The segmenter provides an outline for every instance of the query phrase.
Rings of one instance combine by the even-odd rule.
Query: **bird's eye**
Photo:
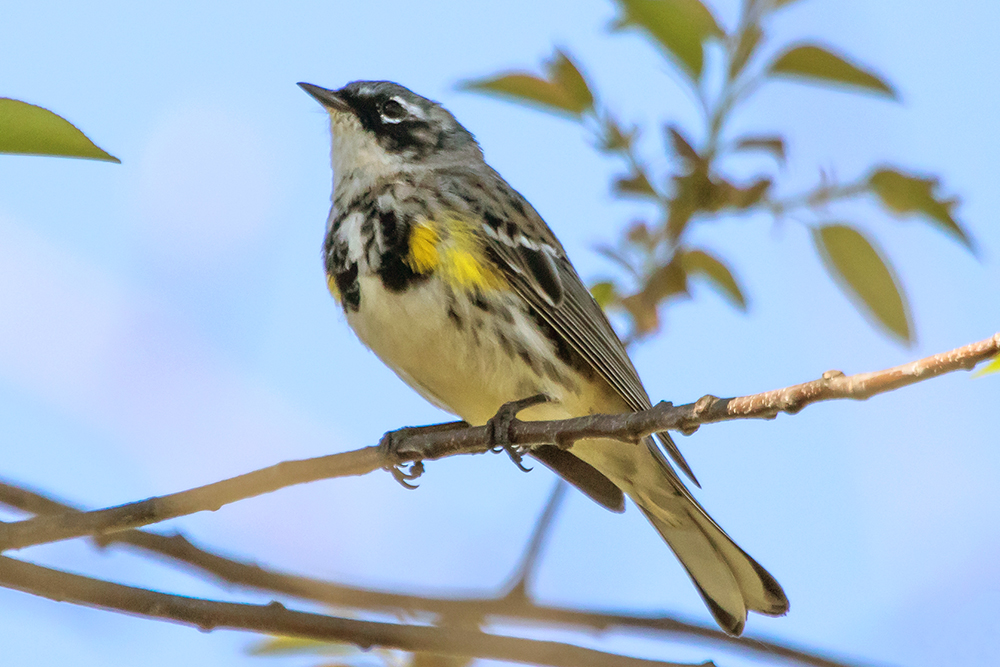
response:
[[[390,99],[383,103],[381,110],[381,114],[384,120],[391,122],[398,122],[404,119],[407,114],[407,110],[401,103],[394,99]]]

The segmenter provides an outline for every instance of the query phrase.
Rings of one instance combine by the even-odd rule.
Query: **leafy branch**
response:
[[[780,79],[824,85],[898,101],[898,92],[880,74],[827,46],[802,41],[773,49],[769,39],[771,19],[791,0],[743,0],[735,27],[728,31],[701,0],[614,0],[620,13],[611,30],[637,30],[662,54],[701,108],[701,128],[685,128],[668,121],[662,128],[671,168],[659,174],[639,152],[640,127],[622,125],[569,54],[560,49],[546,65],[544,77],[525,72],[510,72],[462,83],[464,88],[528,104],[573,120],[583,126],[596,150],[622,161],[627,172],[614,178],[611,189],[618,197],[638,200],[657,211],[651,219],[631,223],[616,243],[599,245],[598,251],[615,264],[624,276],[596,283],[591,290],[602,306],[623,312],[630,322],[629,341],[659,330],[661,305],[689,295],[689,278],[708,280],[732,306],[745,311],[748,301],[741,283],[726,261],[709,249],[693,246],[691,230],[730,215],[793,221],[807,227],[826,270],[856,306],[884,332],[907,344],[914,338],[910,308],[902,285],[886,255],[869,233],[829,209],[845,203],[867,198],[895,218],[916,216],[941,230],[974,253],[974,242],[953,214],[958,200],[940,194],[939,179],[902,167],[878,164],[852,183],[839,183],[821,174],[816,186],[801,194],[781,196],[780,174],[771,169],[739,175],[726,166],[728,158],[744,153],[763,153],[782,166],[787,158],[787,138],[773,130],[736,137],[727,131],[733,119],[765,84]],[[722,59],[714,65],[704,58],[707,48],[721,45]]]

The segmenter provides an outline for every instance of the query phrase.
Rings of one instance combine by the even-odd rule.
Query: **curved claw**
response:
[[[419,478],[424,471],[423,462],[417,461],[409,465],[409,470],[406,470],[403,465],[392,466],[386,468],[393,476],[395,480],[405,488],[412,490],[417,489],[419,485],[411,484],[410,481]]]
[[[513,447],[511,449],[507,450],[507,452],[511,459],[518,468],[520,470],[527,473],[532,471],[532,468],[527,467],[522,463],[523,455]]]
[[[517,414],[523,409],[552,400],[544,394],[537,395],[503,404],[487,424],[489,428],[492,452],[505,451],[517,467],[524,472],[529,472],[533,469],[527,467],[522,463],[523,451],[509,441],[512,424],[517,420]]]
[[[410,480],[418,479],[423,472],[423,464],[419,460],[411,463],[399,463],[383,468],[391,473],[395,480],[405,488],[413,490],[418,488],[418,485],[411,484]],[[394,431],[386,432],[381,439],[378,446],[385,458],[391,460],[397,459],[398,453],[398,447],[402,438],[404,438],[409,428],[404,428]],[[405,468],[409,465],[409,471]]]

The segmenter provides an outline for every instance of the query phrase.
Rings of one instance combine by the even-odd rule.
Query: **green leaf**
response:
[[[736,150],[745,151],[764,151],[770,153],[782,164],[786,162],[786,149],[784,139],[779,136],[748,136],[737,140],[734,146]]]
[[[844,57],[819,46],[807,44],[792,47],[783,52],[769,68],[772,74],[804,78],[813,82],[842,84],[848,86],[859,87],[868,91],[888,96],[893,99],[898,99],[896,92],[889,84],[876,74],[851,62]]]
[[[666,130],[669,137],[671,146],[674,152],[683,160],[689,163],[694,164],[702,161],[701,157],[691,143],[681,132],[675,125],[667,125]]]
[[[629,243],[640,246],[649,251],[653,250],[657,242],[656,237],[650,232],[649,228],[644,221],[638,221],[631,224],[627,229],[625,234],[625,238]]]
[[[593,107],[594,98],[586,81],[576,66],[564,52],[557,51],[554,58],[546,64],[548,79],[543,79],[528,73],[518,72],[503,74],[495,77],[463,82],[459,87],[463,89],[491,93],[517,101],[537,104],[550,111],[566,112],[578,117]]]
[[[864,235],[853,228],[842,224],[829,224],[813,231],[814,242],[828,270],[849,296],[874,318],[885,329],[909,344],[913,342],[908,305],[904,295],[887,262]]]
[[[606,309],[620,300],[616,287],[612,281],[602,281],[594,284],[590,288],[590,293],[601,308]]]
[[[630,195],[634,196],[652,198],[657,198],[657,194],[644,172],[638,172],[630,175],[617,178],[614,183],[614,189],[617,194],[621,196],[626,196]]]
[[[621,299],[621,304],[632,318],[633,325],[636,333],[642,335],[657,331],[660,325],[658,310],[655,304],[651,304],[644,297],[643,293],[640,292]]]
[[[759,25],[751,24],[745,28],[740,37],[730,63],[729,72],[730,79],[734,79],[740,74],[747,64],[761,42],[763,35],[762,29]]]
[[[940,182],[936,177],[921,177],[890,168],[882,168],[872,172],[867,182],[886,208],[897,215],[920,213],[946,232],[957,239],[971,251],[975,252],[974,244],[969,236],[955,219],[952,212],[957,203],[957,199],[944,199],[934,194]]]
[[[111,155],[95,145],[80,130],[63,118],[44,108],[9,98],[0,98],[0,153],[27,154],[83,158],[120,163],[119,159]]]
[[[631,316],[636,334],[643,335],[659,330],[660,322],[658,308],[659,303],[669,297],[680,294],[687,295],[687,277],[676,255],[670,262],[659,266],[648,275],[641,291],[624,298],[620,298],[619,302]]]
[[[985,366],[975,372],[973,377],[981,377],[985,375],[1000,372],[1000,354],[998,354]]]
[[[721,37],[723,33],[713,15],[700,0],[616,0],[623,13],[612,25],[613,30],[634,26],[643,29],[663,47],[668,55],[674,58],[691,77],[697,80],[701,76],[704,61],[703,44],[711,37]]]
[[[626,131],[613,117],[609,116],[603,121],[603,130],[600,148],[605,151],[620,151],[629,148],[637,135],[638,129],[634,127]]]
[[[773,10],[777,10],[782,8],[795,2],[797,2],[800,0],[771,0],[772,8]]]
[[[593,107],[594,97],[585,79],[577,66],[563,51],[557,50],[554,60],[549,63],[549,70],[552,80],[561,86],[580,107],[585,110]]]
[[[254,644],[247,650],[250,655],[267,656],[304,654],[317,655],[349,655],[359,652],[357,648],[348,644],[315,640],[305,638],[282,636],[274,636],[260,641]]]
[[[650,274],[643,287],[642,294],[648,302],[653,305],[657,304],[664,299],[675,294],[687,293],[687,277],[679,262],[673,260],[668,263],[658,267]]]
[[[719,259],[702,250],[685,251],[681,257],[681,265],[687,275],[699,274],[705,277],[736,307],[743,311],[747,310],[747,302],[743,292],[729,268]]]

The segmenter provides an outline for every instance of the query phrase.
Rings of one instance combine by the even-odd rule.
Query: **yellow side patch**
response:
[[[337,301],[341,300],[340,293],[336,283],[335,277],[331,274],[327,274],[327,285],[328,289],[331,294]]]
[[[438,248],[441,238],[433,222],[428,221],[415,225],[411,230],[408,262],[411,268],[417,273],[426,273],[435,269],[440,261],[440,255]]]
[[[502,284],[498,275],[490,268],[480,261],[481,253],[473,253],[466,249],[456,247],[448,250],[444,263],[445,274],[455,285],[467,289],[478,289],[482,290],[498,288]]]
[[[503,277],[486,263],[482,247],[482,239],[476,236],[468,221],[457,217],[450,217],[439,220],[424,220],[414,226],[411,231],[407,264],[417,273],[439,272],[440,276],[455,287],[467,290],[479,290],[498,289],[504,285]]]

